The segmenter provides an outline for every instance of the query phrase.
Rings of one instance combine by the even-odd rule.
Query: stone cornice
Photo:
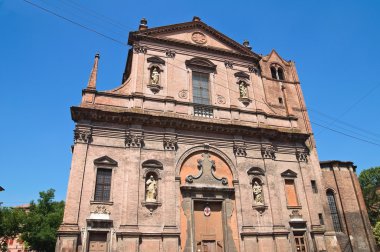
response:
[[[201,51],[209,53],[214,53],[218,55],[222,55],[227,56],[253,61],[257,63],[259,62],[260,58],[259,56],[246,54],[243,54],[214,47],[208,46],[204,46],[190,43],[178,40],[164,38],[160,38],[136,34],[135,36],[134,34],[134,41],[144,41],[155,42],[160,44],[164,44],[168,45],[175,46],[182,48],[186,48],[191,49],[197,51]]]
[[[303,143],[309,138],[309,134],[301,133],[290,129],[288,130],[284,129],[280,130],[270,126],[257,128],[244,125],[234,124],[223,122],[217,119],[209,118],[202,118],[191,116],[180,115],[173,113],[164,112],[160,113],[154,112],[148,112],[141,109],[132,109],[110,108],[106,106],[88,107],[71,107],[71,111],[72,119],[77,123],[82,121],[103,122],[121,124],[137,124],[180,129],[214,133],[229,134],[238,134],[259,137],[267,137],[271,139],[283,139],[289,141],[298,141]]]
[[[151,97],[146,96],[141,93],[133,93],[129,95],[114,93],[107,92],[103,91],[99,91],[88,89],[83,89],[82,91],[82,95],[84,95],[88,93],[110,97],[124,98],[127,99],[140,98],[146,100],[164,102],[172,102],[175,104],[190,106],[193,106],[194,104],[190,102],[187,102],[176,100],[172,97],[161,98]],[[228,107],[224,107],[211,105],[208,107],[222,110],[235,111],[239,112],[243,112],[249,114],[264,115],[262,116],[273,118],[287,120],[298,120],[298,118],[294,116],[290,115],[288,116],[284,116],[273,114],[269,114],[261,110],[254,111],[242,110],[235,106]]]
[[[182,31],[187,30],[197,29],[201,29],[211,34],[216,38],[231,47],[238,51],[242,54],[246,55],[250,55],[257,59],[261,58],[259,55],[253,52],[248,48],[232,39],[208,25],[200,21],[191,21],[193,22],[188,22],[170,25],[157,27],[148,29],[141,31],[130,32],[129,35],[128,44],[132,45],[136,39],[136,38],[141,37],[152,37],[152,35]]]

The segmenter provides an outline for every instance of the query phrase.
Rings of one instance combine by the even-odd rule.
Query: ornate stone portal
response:
[[[182,164],[181,173],[181,179],[184,183],[180,187],[182,195],[182,200],[181,204],[183,213],[181,222],[187,222],[186,238],[181,241],[184,252],[201,251],[238,251],[238,245],[234,240],[237,235],[237,229],[234,225],[236,218],[234,189],[230,183],[232,179],[231,171],[227,164],[217,155],[208,150],[192,155]],[[194,169],[198,171],[195,175]]]

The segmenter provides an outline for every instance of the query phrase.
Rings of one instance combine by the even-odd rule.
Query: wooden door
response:
[[[194,201],[194,233],[196,248],[196,252],[220,252],[224,251],[223,224],[223,219],[222,202],[212,202]]]
[[[295,239],[296,251],[299,252],[307,252],[307,248],[305,239],[304,235],[295,235]]]
[[[89,248],[88,252],[107,252],[107,233],[97,233],[93,232],[95,233],[90,233]]]

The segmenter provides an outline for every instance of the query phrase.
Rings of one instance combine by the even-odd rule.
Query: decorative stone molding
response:
[[[76,130],[74,132],[74,143],[90,143],[92,139],[92,136],[91,131],[77,130]]]
[[[291,178],[295,178],[297,177],[297,173],[296,173],[293,171],[289,169],[287,170],[282,173],[281,174],[282,177]]]
[[[226,68],[228,68],[232,69],[233,67],[233,62],[229,61],[225,61],[224,63]]]
[[[188,97],[188,90],[182,89],[184,90],[179,91],[178,96],[179,98],[183,99],[187,99]]]
[[[265,171],[262,168],[258,167],[251,167],[247,172],[248,175],[252,175],[257,177],[258,176],[263,176],[265,175]]]
[[[107,156],[103,156],[94,160],[94,164],[98,166],[105,166],[103,165],[110,166],[117,166],[118,164],[118,162]]]
[[[308,160],[308,156],[310,154],[306,151],[301,151],[297,150],[296,153],[296,157],[299,162],[306,162],[307,164]]]
[[[296,220],[294,219],[300,220],[304,219],[302,218],[302,214],[300,213],[298,209],[294,209],[293,211],[292,209],[292,212],[289,216],[291,220]]]
[[[152,93],[156,94],[157,93],[164,88],[160,85],[158,84],[148,84],[147,86],[152,92]]]
[[[178,145],[177,144],[178,141],[177,138],[164,138],[163,141],[163,145],[165,150],[175,150],[173,151],[177,150]]]
[[[238,99],[241,103],[243,103],[244,106],[248,106],[252,101],[252,100],[246,97],[243,97]]]
[[[202,33],[197,31],[198,32],[194,32],[191,36],[192,41],[198,44],[206,44],[207,42],[207,40],[206,35]]]
[[[269,146],[263,146],[261,149],[261,153],[263,158],[266,159],[270,159],[275,160],[276,158],[275,153],[276,155],[277,150],[275,146],[271,145],[267,145]]]
[[[139,148],[143,147],[144,143],[144,139],[143,135],[129,134],[126,137],[126,142],[125,140],[126,146],[126,147],[133,148]]]
[[[249,75],[246,73],[242,71],[241,71],[234,73],[234,75],[235,77],[245,79],[249,79]]]
[[[220,104],[225,104],[226,102],[226,98],[225,97],[221,95],[217,95],[217,103]]]
[[[147,52],[147,47],[138,45],[139,44],[135,44],[134,43],[133,48],[136,53],[141,53],[146,54]]]
[[[166,52],[165,52],[167,57],[170,58],[174,58],[176,54],[176,52],[172,50],[168,50],[170,49],[166,50]]]
[[[147,57],[147,62],[161,65],[165,65],[165,61],[157,56],[153,56],[148,58]]]
[[[226,177],[218,178],[215,173],[216,168],[214,160],[210,160],[211,157],[209,153],[206,152],[202,154],[203,159],[201,159],[197,160],[198,164],[198,174],[194,175],[188,175],[185,179],[187,183],[193,183],[195,179],[196,180],[200,183],[211,184],[218,184],[218,181],[222,183],[224,185],[228,185],[228,181]]]
[[[234,144],[233,149],[235,156],[244,157],[246,156],[246,146],[244,145],[235,145]]]
[[[96,210],[91,211],[91,213],[98,214],[106,214],[110,215],[112,213],[105,207],[107,206],[101,205],[97,205],[95,209]]]
[[[154,210],[158,209],[156,208],[162,205],[162,203],[160,202],[149,202],[145,201],[141,203],[142,206],[147,208],[149,210],[149,214],[152,215]]]
[[[249,72],[253,73],[258,74],[259,70],[258,69],[256,66],[251,66],[253,65],[249,66],[248,67]]]

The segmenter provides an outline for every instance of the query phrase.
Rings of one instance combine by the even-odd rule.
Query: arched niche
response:
[[[142,163],[143,173],[143,178],[146,179],[150,173],[154,173],[157,180],[161,179],[161,172],[159,171],[163,170],[163,166],[162,163],[156,160],[154,160],[150,159],[152,160],[147,160]]]

